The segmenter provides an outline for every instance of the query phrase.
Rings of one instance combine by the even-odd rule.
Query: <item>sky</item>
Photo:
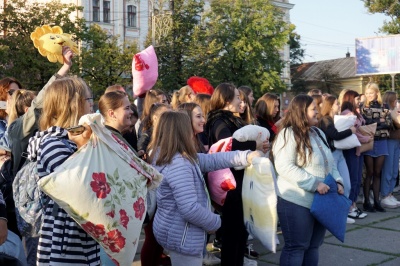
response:
[[[301,37],[301,42],[302,46],[305,50],[305,56],[302,62],[313,62],[317,61],[341,58],[349,51],[351,56],[355,56],[355,38],[361,38],[387,35],[379,32],[379,29],[388,18],[382,14],[368,14],[367,10],[361,0],[289,0],[289,2],[295,5],[290,12],[291,23],[296,25],[296,31]]]

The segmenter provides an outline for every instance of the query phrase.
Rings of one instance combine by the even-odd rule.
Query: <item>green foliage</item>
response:
[[[294,31],[290,33],[289,38],[290,54],[290,64],[292,65],[301,64],[304,57],[305,49],[301,48],[301,44],[300,42],[301,36],[295,32]]]
[[[186,83],[187,78],[194,75],[206,77],[215,86],[223,82],[231,82],[238,86],[243,85],[250,85],[257,95],[272,90],[280,91],[286,88],[280,77],[284,64],[280,56],[281,49],[287,44],[289,35],[292,30],[293,26],[283,21],[283,15],[280,10],[268,1],[262,0],[245,1],[241,0],[229,0],[211,1],[211,8],[202,18],[200,23],[196,23],[203,6],[203,1],[175,1],[173,28],[165,39],[164,45],[156,49],[160,64],[159,78],[163,89],[170,90],[178,89]]]
[[[400,2],[397,0],[363,0],[365,6],[370,13],[381,13],[388,16],[389,20],[383,22],[383,25],[380,30],[385,33],[392,34],[400,34]]]
[[[172,12],[172,27],[169,31],[168,35],[163,38],[161,44],[156,48],[159,64],[159,80],[158,87],[166,91],[172,91],[178,89],[184,85],[186,85],[187,76],[185,74],[184,66],[189,54],[190,47],[195,44],[194,32],[197,24],[196,18],[203,10],[204,2],[196,0],[174,0],[174,8]]]
[[[133,42],[126,42],[120,45],[118,41],[118,36],[111,36],[97,24],[92,24],[82,35],[83,46],[81,50],[80,58],[81,76],[90,86],[96,98],[103,94],[104,90],[110,85],[117,84],[124,86],[131,83],[131,74],[132,59],[134,54],[138,52],[137,44]]]
[[[265,93],[271,90],[279,91],[287,88],[280,77],[284,64],[280,56],[280,51],[288,41],[288,37],[293,27],[284,21],[282,11],[268,1],[260,0],[249,1],[237,0],[212,1],[210,11],[206,17],[205,43],[200,43],[197,51],[203,62],[212,67],[206,67],[203,75],[207,76],[215,84],[228,81],[238,86],[243,85],[250,85],[257,94]],[[200,51],[207,51],[206,54]]]
[[[63,28],[63,31],[72,34],[77,34],[84,28],[84,20],[78,19],[73,22],[69,16],[83,9],[69,4],[63,4],[59,1],[55,1],[47,4],[39,3],[27,3],[23,0],[12,0],[8,1],[4,12],[0,14],[0,28],[4,30],[6,34],[5,38],[0,38],[0,77],[8,76],[12,76],[20,80],[26,88],[37,90],[41,89],[49,78],[59,69],[60,65],[48,62],[47,58],[40,55],[30,38],[30,33],[34,31],[36,27],[47,24],[52,26],[59,25]]]

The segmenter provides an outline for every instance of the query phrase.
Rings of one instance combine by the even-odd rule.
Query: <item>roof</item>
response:
[[[311,81],[312,80],[319,80],[320,70],[326,67],[331,68],[332,73],[338,73],[341,79],[346,78],[355,77],[356,73],[356,62],[355,57],[345,57],[343,58],[306,63],[295,66],[291,69],[292,76],[292,80],[297,79],[302,79]]]

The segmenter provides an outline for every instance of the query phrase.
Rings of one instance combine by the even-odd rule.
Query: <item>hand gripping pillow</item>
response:
[[[277,224],[278,220],[277,213],[277,197],[275,189],[275,182],[276,178],[273,166],[269,159],[264,157],[253,158],[252,164],[246,168],[244,175],[242,191],[242,196],[244,217],[244,221],[247,231],[256,238],[269,250],[275,253],[276,251],[276,246],[279,242],[277,240]]]
[[[349,209],[352,203],[346,196],[338,194],[337,189],[337,184],[333,177],[329,173],[323,182],[330,187],[327,193],[322,195],[315,191],[314,199],[310,211],[313,216],[330,232],[339,240],[344,243],[344,239],[346,230],[346,222]]]
[[[232,137],[238,141],[240,142],[251,141],[256,141],[258,137],[263,140],[269,139],[270,135],[270,132],[265,128],[260,126],[254,125],[247,125],[235,131]],[[239,166],[241,167],[234,167],[234,169],[238,170],[242,170],[246,167]]]
[[[348,129],[353,126],[356,120],[356,116],[354,115],[335,115],[334,118],[334,124],[336,129],[340,132]],[[344,139],[340,140],[334,140],[334,148],[344,150],[349,149],[361,146],[361,144],[355,134],[352,134],[352,135]]]
[[[161,176],[153,167],[136,157],[129,147],[110,131],[105,128],[100,122],[101,114],[83,116],[79,124],[86,123],[92,128],[93,132],[89,142],[72,155],[50,175],[42,178],[39,182],[39,187],[67,212],[79,225],[101,245],[116,265],[131,265],[138,245],[143,222],[146,215],[146,197],[148,185],[158,186],[161,181]]]
[[[149,47],[139,53],[135,54],[133,58],[132,66],[133,84],[133,92],[134,96],[139,96],[144,94],[152,88],[155,84],[157,80],[158,76],[158,63],[156,54],[153,46],[149,46]]]
[[[210,194],[211,199],[219,205],[223,206],[228,191],[236,188],[236,181],[232,173],[229,168],[227,168],[208,173],[208,187]],[[215,143],[210,147],[209,154],[220,152],[231,151],[232,142],[232,138],[225,138],[227,139],[222,139]]]

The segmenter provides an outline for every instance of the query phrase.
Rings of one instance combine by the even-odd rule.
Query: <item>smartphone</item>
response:
[[[7,102],[5,101],[0,101],[0,109],[6,110],[7,104]]]
[[[85,131],[85,127],[82,125],[77,125],[79,126],[75,126],[67,128],[66,129],[70,134],[76,136],[74,135],[79,135],[83,133]]]

